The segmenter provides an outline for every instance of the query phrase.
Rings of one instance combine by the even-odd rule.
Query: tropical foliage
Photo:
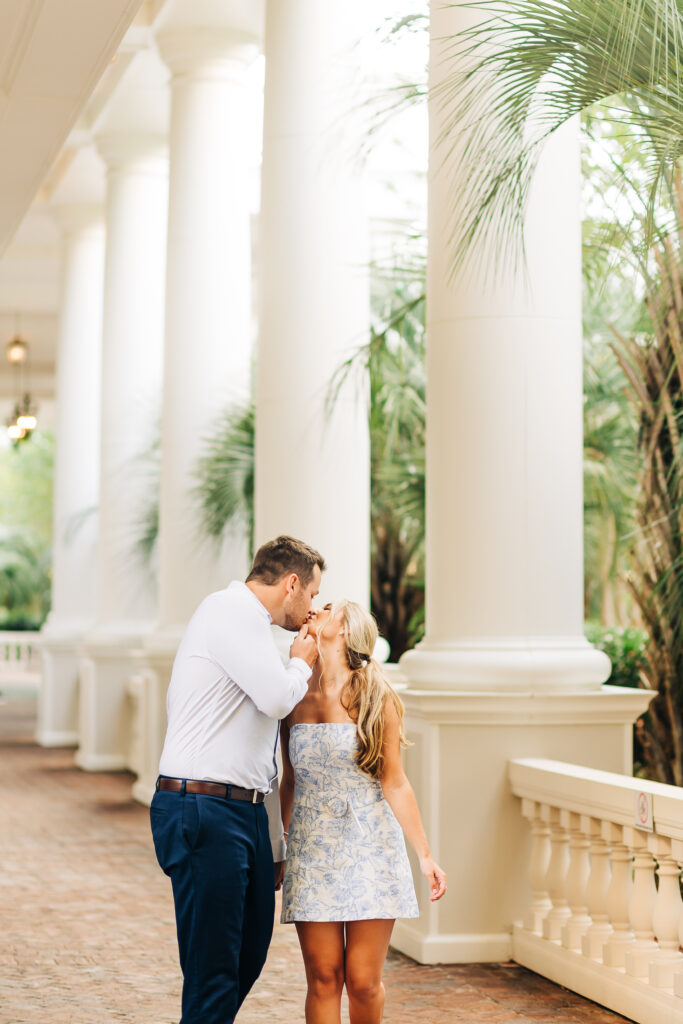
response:
[[[373,321],[369,340],[340,368],[331,385],[329,400],[333,402],[339,386],[350,374],[359,373],[370,382],[369,419],[371,455],[371,605],[382,634],[390,644],[390,658],[395,660],[420,639],[423,631],[424,569],[425,448],[426,412],[424,258],[421,239],[414,239],[402,265],[374,266],[372,296]]]
[[[648,638],[644,630],[633,627],[605,627],[590,623],[586,628],[586,637],[609,656],[612,666],[611,675],[607,681],[609,685],[637,688],[642,685],[643,675],[647,667],[647,654],[646,649]]]
[[[220,541],[229,522],[240,524],[247,530],[249,550],[253,552],[254,512],[254,444],[255,414],[252,404],[232,406],[219,420],[214,434],[205,440],[203,453],[197,465],[194,496],[199,508],[201,534],[205,537]]]
[[[679,174],[675,176],[674,226],[670,231],[655,226],[654,261],[643,262],[642,271],[647,282],[646,303],[652,326],[651,335],[643,339],[618,335],[613,349],[629,382],[629,393],[639,420],[638,446],[641,457],[637,511],[639,533],[633,552],[629,583],[650,638],[647,647],[647,681],[658,693],[637,728],[650,776],[683,786],[683,319],[683,188]]]
[[[643,151],[636,137],[624,127],[617,128],[597,110],[584,116],[583,147],[583,323],[584,345],[584,526],[585,618],[613,626],[634,620],[633,599],[626,582],[636,530],[635,511],[639,458],[637,450],[638,418],[626,392],[627,380],[611,347],[613,331],[645,338],[650,328],[637,256],[643,245],[643,222],[633,215],[641,190],[646,192],[646,171]]]
[[[54,443],[52,434],[38,430],[29,441],[15,449],[7,448],[0,450],[0,629],[35,629],[41,625],[49,609],[51,580],[50,566],[52,533],[52,494]]]
[[[38,629],[46,617],[50,604],[50,551],[36,543],[29,531],[11,531],[3,528],[0,532],[0,630]]]
[[[465,258],[495,252],[500,265],[523,252],[523,223],[531,180],[541,148],[550,135],[574,116],[609,100],[615,122],[632,124],[647,154],[648,176],[646,199],[648,242],[659,197],[683,151],[683,76],[680,69],[683,50],[683,18],[676,0],[559,0],[551,4],[543,0],[475,0],[467,6],[480,12],[481,18],[448,41],[443,52],[452,69],[434,95],[445,120],[444,147],[457,145],[463,156],[451,186],[453,267],[457,268]]]

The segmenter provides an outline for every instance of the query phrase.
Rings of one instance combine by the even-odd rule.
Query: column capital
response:
[[[167,169],[167,160],[168,146],[166,136],[160,133],[150,132],[114,132],[99,134],[95,140],[97,148],[107,167],[108,172],[116,171],[128,165],[135,164],[144,165],[150,173],[163,174]]]
[[[160,30],[155,37],[161,58],[170,70],[173,78],[228,79],[240,73],[244,67],[252,61],[259,50],[259,37],[246,29],[197,26],[198,27],[169,28]]]

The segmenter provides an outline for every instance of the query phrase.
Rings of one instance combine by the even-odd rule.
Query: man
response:
[[[259,548],[246,583],[236,582],[204,599],[189,623],[176,655],[167,698],[168,728],[150,817],[157,859],[172,882],[183,983],[181,1024],[230,1024],[264,965],[274,923],[274,889],[281,887],[285,852],[277,795],[276,749],[279,723],[305,695],[318,650],[305,625],[326,564],[318,552],[292,537],[281,536]],[[298,633],[291,646],[288,666],[283,666],[270,630],[271,622]]]

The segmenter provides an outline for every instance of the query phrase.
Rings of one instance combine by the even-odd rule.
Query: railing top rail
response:
[[[683,839],[683,788],[590,768],[565,762],[543,759],[516,759],[509,762],[508,769],[513,792],[516,796],[566,810],[619,824],[633,826],[635,822],[634,811],[635,799],[638,792],[651,795],[655,831],[672,838]]]

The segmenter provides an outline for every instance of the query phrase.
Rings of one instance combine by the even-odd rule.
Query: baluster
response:
[[[672,853],[672,841],[666,837],[654,834],[648,837],[648,847],[658,862],[658,871],[659,883],[653,917],[653,927],[660,948],[649,964],[648,972],[650,984],[658,988],[672,988],[674,975],[683,965],[683,955],[679,951],[679,940],[678,929],[683,903],[681,899],[678,864]]]
[[[524,918],[524,928],[538,934],[542,934],[543,921],[552,906],[546,887],[546,879],[550,857],[550,829],[543,817],[543,806],[534,800],[522,799],[522,814],[530,821],[531,835],[531,854],[529,864],[528,877],[533,899]]]
[[[650,963],[657,952],[659,947],[654,937],[653,916],[657,893],[655,881],[655,861],[648,847],[648,833],[632,828],[624,828],[624,838],[634,851],[633,883],[629,905],[629,916],[636,940],[626,952],[625,961],[626,974],[636,977],[647,977]]]
[[[566,888],[571,914],[562,931],[562,944],[566,949],[580,950],[582,937],[589,928],[591,923],[586,904],[586,887],[590,871],[589,849],[591,844],[581,829],[581,816],[575,812],[561,811],[561,819],[569,834],[569,866],[567,874]]]
[[[624,967],[626,952],[635,941],[629,918],[629,907],[632,888],[632,866],[633,854],[626,842],[625,827],[605,820],[602,824],[602,835],[612,849],[611,864],[611,878],[607,893],[607,909],[613,932],[603,947],[603,963],[609,967]]]
[[[679,868],[683,860],[683,841],[679,840],[672,840],[671,844],[672,850],[672,857],[677,861]],[[683,997],[683,971],[675,971],[673,981],[674,994],[679,997]],[[683,945],[683,913],[679,918],[678,935],[680,945]]]
[[[560,821],[560,809],[544,806],[544,816],[550,826],[550,838],[551,852],[546,879],[546,886],[552,903],[552,907],[543,921],[543,938],[558,942],[561,940],[562,930],[571,913],[568,905],[566,893],[566,878],[569,861],[567,832]]]
[[[609,861],[610,849],[602,835],[602,822],[598,819],[582,815],[581,822],[582,829],[590,841],[590,852],[591,868],[586,890],[586,900],[592,923],[582,939],[581,948],[584,956],[599,960],[602,958],[604,944],[612,934],[612,930],[607,909],[607,895],[610,879],[610,868]]]

